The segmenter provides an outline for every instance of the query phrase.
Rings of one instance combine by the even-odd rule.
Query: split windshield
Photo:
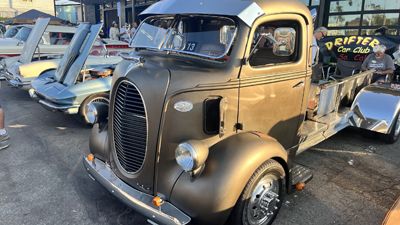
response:
[[[151,17],[145,20],[141,25],[131,43],[131,47],[136,48],[154,49],[164,51],[169,51],[194,55],[215,59],[223,58],[224,56],[229,54],[229,51],[233,43],[237,30],[235,22],[231,19],[223,17],[199,16],[177,16],[173,17]]]
[[[25,42],[28,38],[31,31],[31,28],[26,27],[22,27],[15,36],[15,38],[21,41],[24,41]]]

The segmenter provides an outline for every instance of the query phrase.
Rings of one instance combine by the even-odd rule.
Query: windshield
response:
[[[145,48],[163,50],[189,54],[215,59],[219,59],[229,54],[230,47],[232,46],[236,34],[237,28],[235,22],[231,19],[223,17],[199,16],[177,16],[175,17],[151,17],[145,20],[141,25],[131,43],[131,47],[136,48]]]
[[[23,27],[22,27],[15,36],[15,38],[25,42],[28,38],[31,31],[31,28]]]
[[[6,31],[4,35],[6,39],[7,38],[12,38],[17,34],[18,30],[19,29],[15,27],[11,27],[13,28],[10,28]]]

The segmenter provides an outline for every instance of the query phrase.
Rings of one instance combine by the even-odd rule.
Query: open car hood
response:
[[[36,49],[42,37],[42,36],[46,29],[50,21],[50,18],[38,18],[36,21],[35,25],[30,33],[28,38],[23,47],[22,52],[20,56],[18,61],[23,64],[31,62],[34,54],[35,54]]]
[[[76,80],[88,57],[91,49],[101,29],[102,24],[97,24],[93,25],[85,23],[80,24],[70,44],[62,58],[58,66],[54,77],[56,81],[65,85],[68,86],[75,84]]]

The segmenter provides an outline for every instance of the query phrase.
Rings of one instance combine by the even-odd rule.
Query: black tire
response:
[[[383,137],[384,141],[388,144],[392,144],[396,143],[399,139],[400,135],[399,128],[400,130],[400,114],[399,112],[395,118],[395,121],[393,125],[390,130],[389,134],[384,134]]]
[[[236,204],[227,224],[232,225],[268,225],[272,224],[280,209],[283,199],[285,183],[285,169],[276,161],[271,159],[267,161],[256,170],[248,182]],[[269,179],[274,180],[273,184],[269,187],[277,192],[278,196],[271,198],[270,192],[265,190],[265,186],[261,184],[264,181],[268,181]],[[259,204],[252,204],[252,196],[255,196],[253,203],[260,199],[266,200],[267,210],[256,206]],[[260,189],[260,184],[264,190],[258,193],[256,189]],[[265,218],[265,211],[272,213]],[[278,191],[271,187],[275,187],[277,183]],[[252,216],[248,215],[251,212],[256,213]]]
[[[107,102],[105,103],[109,104],[109,94],[105,93],[101,93],[99,94],[94,94],[86,98],[82,104],[81,105],[79,111],[79,113],[83,121],[83,123],[88,124],[89,124],[86,116],[87,110],[87,105],[92,102],[98,102],[96,101],[103,102]]]

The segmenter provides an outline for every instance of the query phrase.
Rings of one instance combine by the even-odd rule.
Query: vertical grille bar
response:
[[[147,124],[145,106],[141,95],[135,86],[128,81],[125,80],[120,82],[114,98],[113,135],[116,153],[119,163],[126,172],[131,173],[135,173],[139,171],[143,165],[146,153],[147,141]]]

